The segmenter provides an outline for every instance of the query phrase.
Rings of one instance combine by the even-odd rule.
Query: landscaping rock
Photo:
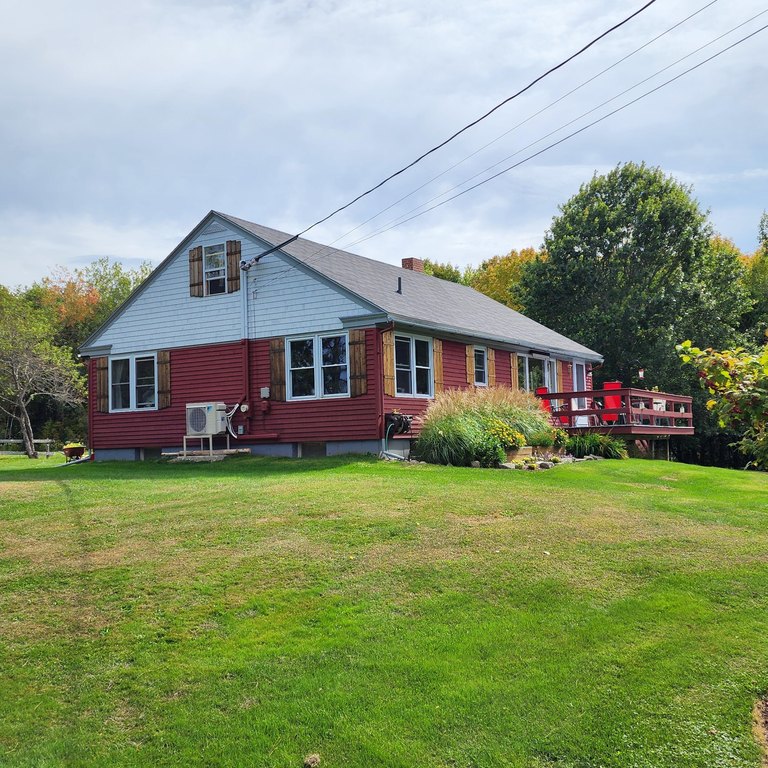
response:
[[[517,468],[515,464],[511,463],[501,463],[503,464],[499,464],[499,469],[508,470],[513,470]]]
[[[471,467],[475,468],[479,468],[481,465],[479,461],[472,461],[470,464]]]
[[[543,461],[538,464],[539,469],[541,469],[546,470],[551,469],[555,466],[554,463],[547,461]]]

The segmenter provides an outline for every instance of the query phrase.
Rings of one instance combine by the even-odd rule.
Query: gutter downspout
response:
[[[248,270],[244,269],[241,262],[240,268],[241,282],[242,341],[242,358],[243,380],[244,391],[241,400],[241,404],[247,404],[248,408],[245,418],[246,424],[246,435],[250,433],[251,418],[250,399],[250,347],[248,307],[248,292],[249,288],[248,279]]]

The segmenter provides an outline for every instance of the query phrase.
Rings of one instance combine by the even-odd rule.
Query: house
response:
[[[225,402],[237,445],[258,454],[289,456],[381,451],[387,415],[397,411],[418,418],[436,393],[448,388],[503,385],[533,390],[544,385],[551,391],[591,388],[591,365],[601,360],[599,354],[467,287],[427,276],[419,259],[407,258],[397,267],[299,238],[275,251],[290,235],[212,210],[116,312],[84,343],[80,354],[89,360],[89,440],[97,459],[138,459],[181,447],[187,429],[186,406],[191,403]],[[407,452],[410,438],[419,431],[417,418],[411,432],[389,442],[395,451]]]

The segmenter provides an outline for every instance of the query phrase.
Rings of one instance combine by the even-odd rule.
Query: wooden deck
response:
[[[551,410],[553,423],[571,433],[595,432],[619,436],[645,438],[665,438],[675,435],[694,435],[692,397],[631,388],[582,391],[573,391],[537,394]]]

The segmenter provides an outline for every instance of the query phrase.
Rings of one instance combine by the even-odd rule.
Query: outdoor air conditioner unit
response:
[[[186,423],[187,434],[191,436],[200,435],[215,435],[225,432],[227,428],[226,411],[226,405],[222,402],[208,402],[206,403],[187,403],[186,408]]]

